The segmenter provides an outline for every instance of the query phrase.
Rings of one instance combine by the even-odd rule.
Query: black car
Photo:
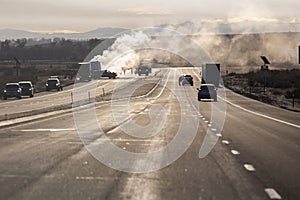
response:
[[[19,84],[22,90],[21,92],[21,96],[27,96],[32,97],[34,96],[34,92],[33,83],[32,85],[31,81],[20,81]]]
[[[7,83],[5,86],[4,90],[3,91],[3,97],[5,101],[8,98],[14,97],[20,99],[21,99],[21,94],[22,90],[19,84],[17,83]]]
[[[141,65],[143,66],[139,66],[137,69],[137,72],[140,77],[143,73],[144,74],[147,76],[149,75],[150,72],[151,74],[151,68],[146,65]]]
[[[193,77],[190,75],[185,74],[179,77],[179,85],[181,85],[182,86],[187,84],[193,86]]]
[[[62,91],[63,89],[63,87],[62,87],[59,79],[57,78],[49,78],[46,83],[46,90],[48,91],[53,90]]]
[[[115,72],[111,72],[107,70],[104,70],[102,73],[101,77],[108,77],[110,79],[115,79],[117,75]]]

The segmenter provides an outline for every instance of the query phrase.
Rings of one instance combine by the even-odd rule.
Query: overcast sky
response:
[[[60,31],[65,30],[81,32],[95,29],[101,27],[109,27],[138,28],[160,24],[169,23],[180,23],[186,21],[190,21],[197,22],[205,20],[220,22],[226,20],[230,22],[234,22],[242,20],[252,20],[296,22],[300,22],[300,0],[104,0],[86,0],[82,1],[70,0],[0,0],[1,5],[0,20],[0,29],[17,29],[39,31]]]

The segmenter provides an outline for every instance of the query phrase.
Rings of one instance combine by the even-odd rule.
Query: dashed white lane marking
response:
[[[236,150],[231,150],[231,153],[234,155],[239,155],[241,153]]]
[[[220,97],[223,101],[225,101],[235,107],[250,113],[258,116],[262,117],[278,122],[288,125],[298,128],[300,128],[300,125],[295,124],[288,122],[275,118],[269,116],[256,112],[249,110],[240,106],[229,101],[225,99]]]
[[[282,199],[282,197],[278,194],[276,190],[272,188],[267,188],[263,190],[266,192],[270,199]]]
[[[222,143],[228,145],[229,145],[229,141],[225,140],[222,140]]]
[[[212,128],[211,131],[216,132],[217,130],[218,129]]]
[[[75,129],[71,128],[67,128],[65,129],[24,129],[19,131],[24,132],[53,132],[68,131],[75,131]]]
[[[222,137],[222,134],[218,133],[215,135],[218,137]]]
[[[202,119],[204,120],[207,119],[203,117]]]
[[[209,121],[205,121],[205,123],[209,123]]]
[[[54,138],[53,140],[43,141],[33,141],[35,142],[30,141],[24,142],[27,144],[51,144],[49,143],[53,144],[57,144],[59,143],[66,144],[77,145],[81,145],[84,143],[80,141],[76,142],[62,141],[56,141]]]
[[[3,178],[30,178],[30,176],[24,175],[20,175],[6,174],[0,174],[0,177]]]
[[[248,171],[252,171],[250,172],[255,171],[255,169],[253,165],[249,164],[244,164],[244,168]]]
[[[9,174],[0,174],[0,177],[3,178],[12,178],[12,179],[17,178],[21,178],[32,179],[37,177],[31,175],[30,176],[28,175],[23,175]],[[46,175],[42,177],[46,178],[55,178],[55,176],[53,175]]]
[[[213,125],[209,124],[208,123],[208,127],[211,127]]]

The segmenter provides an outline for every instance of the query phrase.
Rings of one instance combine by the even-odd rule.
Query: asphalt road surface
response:
[[[115,87],[122,88],[112,97],[117,99],[97,104],[78,106],[71,111],[32,121],[0,128],[0,199],[199,199],[300,199],[300,193],[300,134],[300,114],[271,106],[238,95],[226,89],[226,99],[220,96],[217,102],[197,101],[197,87],[200,83],[196,71],[189,69],[163,69],[159,84],[150,91],[148,86],[158,81],[148,77],[136,83],[141,85],[129,84],[123,87],[121,83]],[[178,76],[183,73],[189,73],[194,76],[195,86],[178,86]],[[202,158],[199,153],[204,143],[214,147]],[[133,159],[135,158],[123,156],[123,152],[130,152],[134,155],[157,155],[152,157]],[[224,126],[214,119],[224,115]],[[161,151],[170,144],[174,144],[175,148]],[[137,93],[134,98],[127,98],[133,91]],[[115,149],[121,150],[120,154],[116,153]],[[215,146],[213,140],[217,138]],[[35,104],[27,104],[32,105],[34,110]]]

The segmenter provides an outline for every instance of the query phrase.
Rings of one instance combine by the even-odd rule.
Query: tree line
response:
[[[47,39],[43,39],[37,40],[24,38],[24,39],[9,40],[1,41],[0,44],[0,61],[11,60],[15,57],[19,59],[24,61],[29,60],[45,60],[68,61],[82,61],[89,52],[101,42],[104,40],[102,39],[96,39],[84,40],[80,41],[61,38]]]

